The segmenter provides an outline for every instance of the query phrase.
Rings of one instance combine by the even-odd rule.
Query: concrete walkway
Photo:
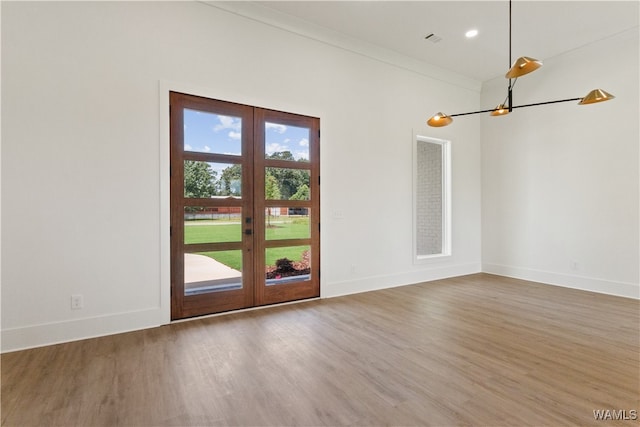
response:
[[[185,288],[188,289],[201,286],[203,282],[215,282],[220,284],[233,282],[237,282],[241,276],[241,272],[231,268],[209,257],[203,255],[186,253],[184,258],[185,270]]]

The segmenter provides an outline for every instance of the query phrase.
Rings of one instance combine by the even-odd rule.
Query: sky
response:
[[[221,115],[206,112],[184,109],[184,151],[206,152],[236,155],[241,155],[241,118]],[[296,160],[309,160],[309,129],[268,122],[265,125],[265,147],[266,155],[270,155],[275,152],[290,151]]]

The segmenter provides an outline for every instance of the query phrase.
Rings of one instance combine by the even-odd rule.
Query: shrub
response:
[[[294,270],[293,262],[287,258],[284,258],[276,260],[276,266],[278,271],[285,272],[289,272]]]

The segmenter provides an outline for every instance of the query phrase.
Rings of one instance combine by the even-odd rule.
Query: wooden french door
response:
[[[320,253],[319,224],[319,119],[179,93],[170,92],[171,184],[171,275],[172,319],[177,319],[319,296]]]

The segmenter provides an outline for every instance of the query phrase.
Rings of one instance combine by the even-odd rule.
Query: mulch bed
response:
[[[277,260],[275,266],[266,266],[266,279],[279,279],[285,277],[297,276],[310,274],[310,255],[308,250],[304,250],[301,261],[291,261],[286,258]]]

